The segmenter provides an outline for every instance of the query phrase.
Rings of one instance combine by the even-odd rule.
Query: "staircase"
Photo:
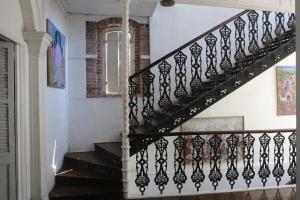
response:
[[[259,13],[255,11],[245,10],[190,41],[143,69],[130,76],[129,81],[129,106],[130,154],[134,155],[146,148],[161,137],[144,137],[145,135],[154,133],[167,134],[185,122],[222,99],[259,75],[295,51],[295,14],[274,13],[275,25],[270,22],[271,12],[262,12],[262,35],[258,34],[258,23]],[[95,145],[95,152],[69,153],[65,155],[63,167],[56,175],[56,185],[49,195],[50,200],[71,199],[99,200],[104,199],[123,199],[122,191],[121,154],[121,143],[101,143]],[[147,179],[145,184],[139,186],[142,193],[147,183]],[[245,35],[246,26],[249,30],[247,37]],[[289,19],[284,21],[286,15]],[[186,72],[190,71],[190,77]],[[206,68],[203,66],[206,61]],[[140,136],[146,139],[137,138]]]
[[[257,34],[260,30],[258,26],[259,18],[259,13],[253,10],[245,10],[213,28],[205,33],[190,41],[143,69],[130,76],[129,81],[129,95],[130,99],[129,106],[130,111],[129,120],[130,136],[137,135],[142,135],[146,133],[154,133],[167,134],[225,97],[256,77],[295,51],[295,43],[296,39],[295,26],[295,16],[292,12],[289,16],[286,24],[285,19],[286,14],[279,12],[274,14],[276,23],[274,28],[270,20],[271,12],[262,11],[262,35]],[[150,138],[141,142],[132,138],[130,142],[131,147],[130,152],[132,156],[155,141]],[[247,24],[248,26],[248,37],[245,35]],[[206,70],[204,67],[203,60],[206,60]],[[191,76],[187,75],[190,70]],[[205,55],[203,52],[205,48]]]
[[[49,197],[50,200],[99,200],[108,199],[119,200],[123,199],[122,186],[121,161],[121,143],[97,143],[95,146],[95,151],[87,152],[67,153],[64,158],[64,162],[62,167],[56,176],[56,184],[52,191],[50,192]]]

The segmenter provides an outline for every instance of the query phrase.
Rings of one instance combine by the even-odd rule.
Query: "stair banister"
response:
[[[144,72],[149,70],[157,65],[168,58],[175,54],[179,51],[191,45],[197,41],[203,38],[209,34],[219,29],[225,25],[244,15],[249,12],[251,11],[249,10],[245,10],[230,18],[216,26],[207,31],[191,40],[187,42],[178,48],[169,53],[157,60],[152,63],[146,67],[131,75],[130,76],[129,78],[132,79],[136,77]]]
[[[129,134],[140,134],[152,132],[167,133],[179,126],[188,120],[223,98],[274,65],[279,61],[295,51],[295,13],[287,13],[263,11],[245,10],[202,34],[154,62],[147,67],[135,73],[129,77]],[[132,139],[130,152],[132,156],[136,151],[135,143]],[[145,141],[146,146],[152,143],[153,141]],[[270,19],[270,12],[272,19]]]
[[[166,134],[148,133],[130,135],[130,138],[135,138],[137,143],[142,143],[146,140],[155,140],[154,150],[147,147],[141,150],[137,154],[136,167],[137,173],[135,181],[137,188],[142,196],[163,195],[167,196],[171,194],[168,190],[172,187],[177,187],[178,195],[192,195],[191,191],[196,194],[203,194],[215,192],[228,192],[246,190],[255,190],[262,187],[277,188],[293,187],[296,182],[296,129],[271,129],[268,130],[216,131],[174,132]],[[155,166],[156,170],[154,175],[147,170],[151,166]],[[150,186],[150,182],[155,183],[157,187]],[[186,152],[187,150],[190,156],[188,158]],[[191,167],[186,168],[187,164]]]
[[[158,194],[153,194],[149,189],[147,195],[161,195],[171,180],[167,174],[168,166],[174,165],[175,174],[173,180],[180,194],[187,178],[183,158],[185,142],[184,136],[195,136],[194,140],[199,143],[203,135],[215,135],[208,141],[211,148],[210,166],[214,168],[209,172],[209,179],[212,183],[215,190],[218,188],[218,184],[223,175],[214,170],[220,167],[219,151],[221,140],[218,135],[223,134],[231,135],[230,141],[225,141],[231,144],[228,154],[232,155],[230,169],[234,168],[237,156],[233,155],[236,150],[236,134],[244,134],[248,136],[243,140],[250,146],[247,150],[249,155],[253,149],[251,134],[258,136],[262,133],[260,145],[262,153],[262,168],[268,165],[267,155],[270,136],[276,134],[273,139],[277,146],[274,151],[279,152],[275,158],[277,167],[272,171],[278,185],[281,179],[280,167],[281,163],[282,133],[289,132],[290,149],[292,158],[289,173],[291,180],[295,179],[294,171],[296,163],[294,159],[295,149],[295,130],[250,130],[238,132],[170,132],[236,90],[294,52],[296,36],[295,29],[295,14],[291,13],[245,10],[202,34],[144,68],[130,76],[128,81],[129,103],[128,101],[129,121],[130,155],[136,157],[136,170],[137,176],[134,182],[143,196],[152,180],[158,187]],[[174,163],[168,163],[168,145],[173,145],[169,142],[170,136],[177,137],[173,140],[174,154]],[[251,168],[253,163],[247,164],[243,176],[249,188],[252,178],[245,173]],[[226,175],[232,190],[237,177],[229,177],[231,170]],[[191,181],[195,182],[197,191],[199,191],[201,184],[196,177],[192,177]],[[195,144],[194,150],[196,150],[194,161],[202,159]],[[264,186],[269,175],[261,173],[260,177]],[[149,160],[155,148],[155,163]],[[147,176],[150,170],[153,177],[152,169],[155,169],[155,178]],[[216,176],[221,177],[214,179],[214,171]],[[148,146],[152,153],[148,154]],[[274,20],[269,19],[270,13]],[[288,20],[284,20],[288,15]]]

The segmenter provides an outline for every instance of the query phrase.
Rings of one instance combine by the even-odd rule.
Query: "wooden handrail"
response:
[[[249,133],[254,134],[271,133],[275,133],[280,132],[280,133],[291,132],[296,132],[296,129],[272,129],[268,130],[249,130],[231,131],[206,131],[188,132],[172,132],[167,134],[155,133],[151,133],[135,134],[131,134],[127,137],[132,138],[154,138],[164,136],[164,137],[175,136],[197,135],[207,135],[226,134],[245,134]]]
[[[207,35],[219,29],[225,25],[231,22],[245,14],[251,11],[249,10],[245,10],[226,20],[218,25],[214,27],[202,34],[193,39],[188,42],[184,44],[178,48],[169,53],[157,60],[152,63],[146,67],[140,70],[129,76],[129,79],[133,79],[134,78],[140,74],[146,71],[147,71],[158,64],[170,57],[179,51],[189,46],[197,41],[201,39]]]

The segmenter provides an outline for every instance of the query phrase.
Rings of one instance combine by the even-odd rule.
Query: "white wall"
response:
[[[68,149],[68,58],[68,41],[67,22],[66,13],[55,1],[51,0],[47,0],[43,3],[45,4],[44,23],[44,31],[46,31],[46,18],[50,19],[65,36],[66,40],[65,62],[66,85],[65,89],[61,89],[51,88],[47,86],[47,72],[44,68],[44,72],[43,83],[44,89],[43,94],[44,98],[41,104],[44,106],[41,108],[44,115],[43,123],[45,128],[44,132],[40,134],[45,134],[46,142],[46,165],[48,174],[46,174],[46,178],[48,190],[51,190],[54,184],[54,180],[55,172],[60,169],[63,161],[63,158]]]
[[[274,66],[262,74],[246,84],[236,91],[230,94],[222,100],[213,105],[200,114],[195,117],[198,118],[209,117],[232,116],[244,116],[244,130],[265,129],[275,129],[296,128],[296,115],[284,116],[277,116],[277,98],[276,75],[276,67]],[[293,54],[276,64],[276,66],[296,66],[296,53]]]
[[[89,16],[81,15],[69,15],[69,65],[72,66],[69,70],[69,128],[69,151],[81,151],[92,150],[94,141],[95,142],[120,141],[120,136],[122,125],[122,106],[120,98],[94,98],[86,99],[86,44],[85,39],[86,21]]]
[[[41,132],[43,138],[45,138],[45,145],[40,148],[45,148],[44,154],[46,163],[45,166],[47,167],[45,176],[42,180],[46,180],[46,190],[50,191],[54,184],[55,173],[62,165],[64,155],[67,151],[68,147],[68,103],[67,99],[68,91],[68,84],[65,89],[55,89],[47,86],[47,68],[42,68],[43,77],[41,77],[42,83],[41,83],[44,89],[42,92],[42,99],[40,99],[40,109],[42,114],[41,119],[41,127],[45,128]],[[23,39],[23,18],[21,8],[18,0],[1,0],[0,25],[0,34],[5,36],[15,42],[22,45],[25,49],[26,45]],[[68,42],[67,27],[66,29],[67,24],[65,11],[57,3],[57,1],[51,0],[38,0],[36,9],[42,23],[40,31],[46,32],[46,18],[50,19],[66,37],[66,47]],[[66,60],[66,83],[68,83],[68,58]],[[18,66],[25,66],[25,63],[19,63]],[[68,57],[68,51],[66,48],[66,58]],[[27,17],[31,13],[27,13]],[[20,166],[25,168],[27,166]]]
[[[69,16],[69,65],[71,66],[69,70],[69,151],[84,151],[93,150],[93,144],[96,142],[107,142],[120,141],[121,139],[120,135],[122,128],[122,103],[120,97],[110,98],[111,97],[99,98],[86,98],[86,43],[85,39],[86,29],[86,21],[98,21],[102,19],[117,16],[87,15],[71,14]],[[134,17],[133,19],[141,23],[149,23],[145,17]]]
[[[18,0],[1,0],[0,24],[0,34],[1,34],[14,41],[18,43],[23,42],[22,30],[23,26],[23,19],[20,5]]]
[[[153,15],[150,19],[150,44],[151,62],[152,62],[194,38],[202,33],[203,33],[236,14],[243,10],[238,9],[234,9],[215,7],[196,6],[188,5],[177,4],[174,6],[169,8],[158,6]]]

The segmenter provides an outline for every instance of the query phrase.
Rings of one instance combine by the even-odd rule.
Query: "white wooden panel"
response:
[[[16,200],[16,190],[15,161],[16,156],[15,153],[15,114],[14,108],[15,104],[14,95],[15,90],[14,73],[14,58],[13,43],[5,42],[0,42],[0,200]]]
[[[1,165],[0,163],[0,199],[3,200],[9,200],[8,193],[9,195],[8,187],[9,183],[8,182],[9,178],[8,173],[9,175],[9,169],[8,171],[9,166],[7,165]]]

